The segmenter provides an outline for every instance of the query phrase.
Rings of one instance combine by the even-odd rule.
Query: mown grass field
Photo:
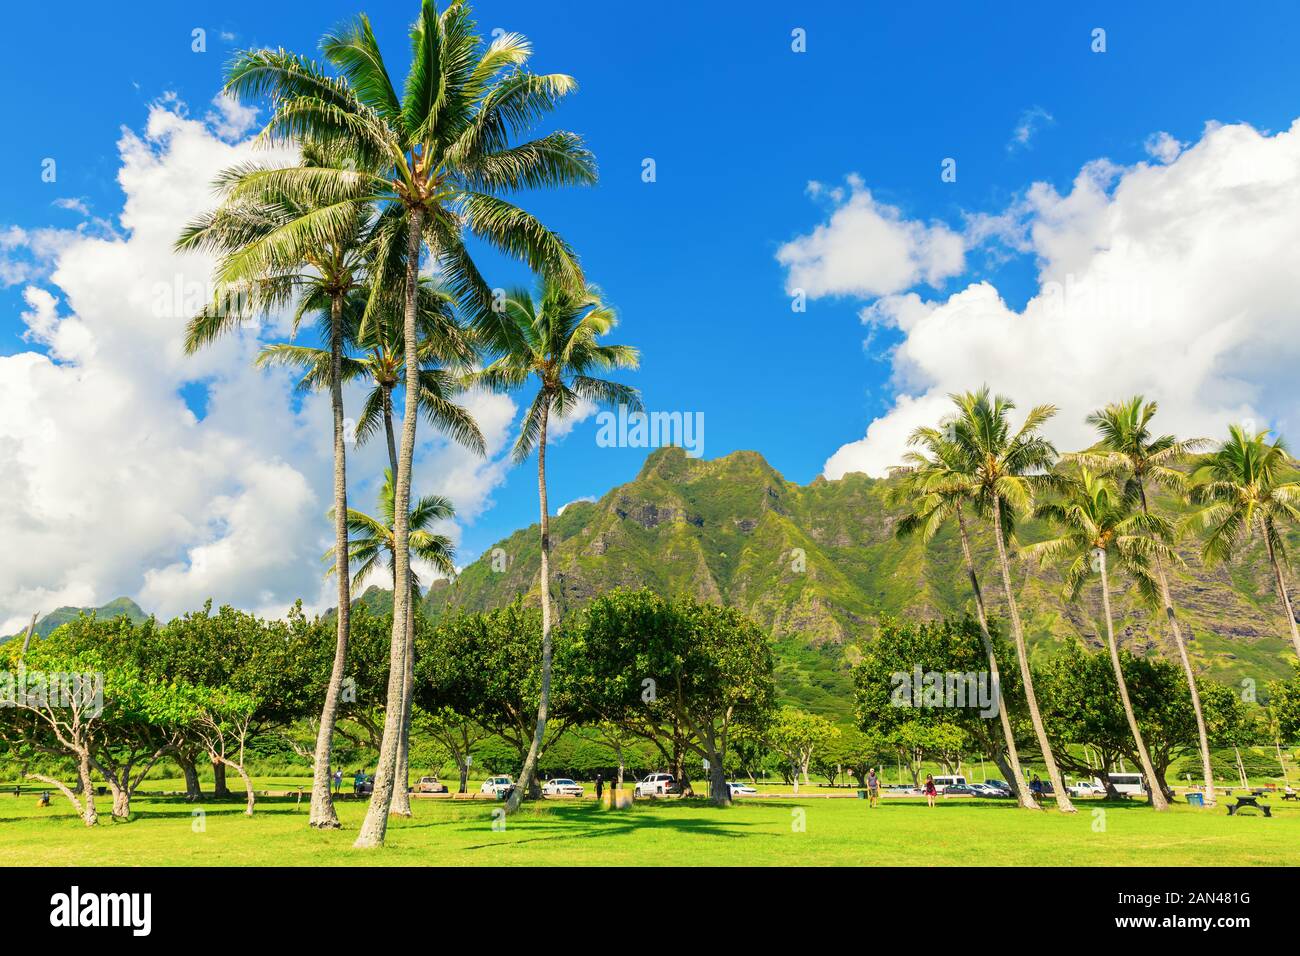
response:
[[[1254,815],[1229,818],[1223,806],[1202,811],[1182,805],[1162,816],[1137,803],[1080,802],[1079,814],[1027,813],[1001,801],[943,800],[932,810],[920,799],[891,798],[874,810],[857,799],[806,798],[786,801],[755,796],[723,810],[698,801],[638,802],[629,810],[610,811],[589,800],[544,802],[507,819],[504,830],[493,830],[495,803],[484,801],[417,800],[414,819],[393,821],[385,850],[356,852],[351,847],[366,804],[348,798],[338,802],[342,831],[312,833],[306,825],[306,799],[261,799],[254,818],[244,818],[240,799],[192,805],[173,797],[136,798],[133,820],[119,824],[104,816],[98,828],[86,829],[61,797],[42,810],[31,793],[18,798],[0,794],[0,859],[10,866],[177,865],[227,866],[474,865],[833,865],[920,866],[941,865],[1232,866],[1300,864],[1300,807],[1272,798],[1273,818]]]

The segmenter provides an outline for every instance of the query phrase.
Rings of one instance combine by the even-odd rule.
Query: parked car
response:
[[[974,796],[988,798],[1002,798],[1011,796],[1011,791],[1007,788],[993,785],[991,782],[987,782],[970,784],[969,786],[972,791]]]
[[[729,795],[733,798],[744,796],[753,796],[758,794],[757,789],[744,783],[734,782],[728,782]]]
[[[561,796],[572,797],[582,797],[585,789],[570,778],[553,778],[546,781],[543,787],[543,795],[549,797]]]
[[[417,782],[414,788],[417,793],[447,793],[448,789],[446,785],[442,784],[436,776],[423,776]]]
[[[504,775],[499,775],[491,777],[484,781],[480,789],[480,793],[487,794],[501,795],[503,793],[508,793],[514,789],[514,784],[510,776]]]
[[[1105,788],[1097,782],[1093,780],[1079,780],[1067,786],[1067,792],[1069,796],[1074,798],[1087,797],[1098,797],[1105,796]]]
[[[645,797],[662,796],[679,792],[674,776],[668,773],[651,773],[637,783],[635,790],[635,797]]]
[[[941,791],[944,797],[964,796],[971,797],[978,795],[973,785],[965,783],[951,783],[945,785]]]

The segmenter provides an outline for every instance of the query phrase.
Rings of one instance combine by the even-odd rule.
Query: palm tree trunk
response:
[[[312,793],[309,821],[312,827],[334,829],[340,826],[331,795],[331,768],[332,742],[345,668],[350,620],[350,593],[346,481],[346,457],[342,387],[342,293],[335,292],[331,297],[331,363],[330,382],[334,440],[333,497],[337,595],[335,655],[321,715],[314,757]]]
[[[1040,809],[1022,782],[1024,779],[1008,711],[1003,693],[999,670],[987,621],[987,616],[981,588],[973,561],[967,530],[961,505],[957,503],[955,509],[962,550],[975,601],[981,636],[990,669],[990,675],[997,693],[997,702],[1007,759],[1012,773],[1020,806],[1027,809]]]
[[[403,657],[403,681],[401,702],[402,722],[398,745],[394,797],[390,813],[405,817],[412,816],[409,788],[409,745],[413,696],[414,630],[415,616],[413,575],[408,574],[406,630],[406,644]]]
[[[1105,612],[1108,649],[1126,719],[1133,737],[1140,765],[1146,778],[1153,808],[1158,811],[1168,810],[1169,805],[1165,797],[1163,785],[1156,775],[1146,746],[1137,722],[1122,667],[1114,632],[1109,586],[1107,556],[1104,550],[1098,549],[1104,612]]]
[[[1279,595],[1283,604],[1290,628],[1292,641],[1298,657],[1300,657],[1300,634],[1292,604],[1286,586],[1284,575],[1272,541],[1271,530],[1261,518],[1261,524],[1269,558],[1274,574]]]
[[[403,668],[403,687],[401,703],[403,718],[395,774],[397,782],[391,811],[393,815],[408,817],[412,816],[409,792],[409,743],[413,681],[414,620],[412,598],[412,589],[408,587],[407,596],[407,651],[404,655]],[[398,459],[393,426],[391,391],[385,388],[383,396],[383,409],[386,439],[391,471],[396,475]]]
[[[549,587],[549,528],[545,465],[549,401],[544,400],[541,411],[538,444],[538,485],[540,516],[540,591],[542,611],[542,674],[536,725],[531,745],[514,791],[507,804],[507,812],[515,811],[533,780],[548,718],[551,677],[552,650],[550,594]]]
[[[395,492],[393,564],[396,582],[407,581],[410,573],[409,556],[409,508],[412,466],[418,416],[419,374],[417,315],[418,271],[424,209],[417,206],[410,209],[405,282],[405,312],[404,317],[406,397],[398,468],[394,476]],[[405,671],[403,655],[407,636],[408,588],[395,586],[393,596],[393,619],[384,729],[369,808],[354,846],[360,849],[383,846],[393,794],[398,744],[402,721],[401,707],[394,705],[400,701]]]
[[[1198,734],[1198,740],[1204,783],[1203,800],[1206,806],[1214,806],[1216,802],[1207,732],[1199,692],[1190,658],[1172,602],[1170,589],[1162,558],[1157,554],[1156,559],[1157,580],[1160,589],[1166,622],[1170,627],[1189,688]],[[1144,515],[1150,515],[1144,486],[1139,484],[1140,503]]]
[[[1027,703],[1034,732],[1042,754],[1058,807],[1061,812],[1076,812],[1067,794],[1048,739],[1037,702],[1027,652],[1023,629],[1011,581],[1009,564],[1003,531],[1000,498],[993,494],[993,510],[994,531],[1001,575]]]

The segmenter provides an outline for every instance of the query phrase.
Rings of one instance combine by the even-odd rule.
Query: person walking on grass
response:
[[[602,773],[598,772],[595,778],[595,791],[598,804],[602,799],[604,787],[604,779]]]
[[[924,786],[924,790],[927,800],[927,806],[934,807],[937,794],[937,789],[932,774],[927,774],[926,780]]]
[[[879,793],[879,781],[874,768],[870,768],[867,777],[866,781],[870,808],[874,808],[878,805]]]
[[[343,774],[340,768],[334,771],[334,792],[336,796],[340,793],[342,784]]]

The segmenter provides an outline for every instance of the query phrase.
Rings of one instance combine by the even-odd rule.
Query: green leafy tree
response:
[[[765,739],[771,749],[781,756],[789,768],[795,794],[799,793],[800,777],[807,783],[809,768],[816,754],[831,746],[839,736],[839,731],[828,719],[794,708],[781,708],[768,727]]]
[[[674,775],[683,786],[687,783],[685,756],[688,752],[708,761],[711,799],[718,806],[730,802],[725,772],[733,734],[740,727],[745,734],[761,734],[774,705],[773,659],[766,635],[738,610],[681,599],[670,603],[647,589],[632,591],[617,590],[596,598],[573,620],[557,672],[565,674],[580,713],[613,722],[653,744],[670,763]]]

